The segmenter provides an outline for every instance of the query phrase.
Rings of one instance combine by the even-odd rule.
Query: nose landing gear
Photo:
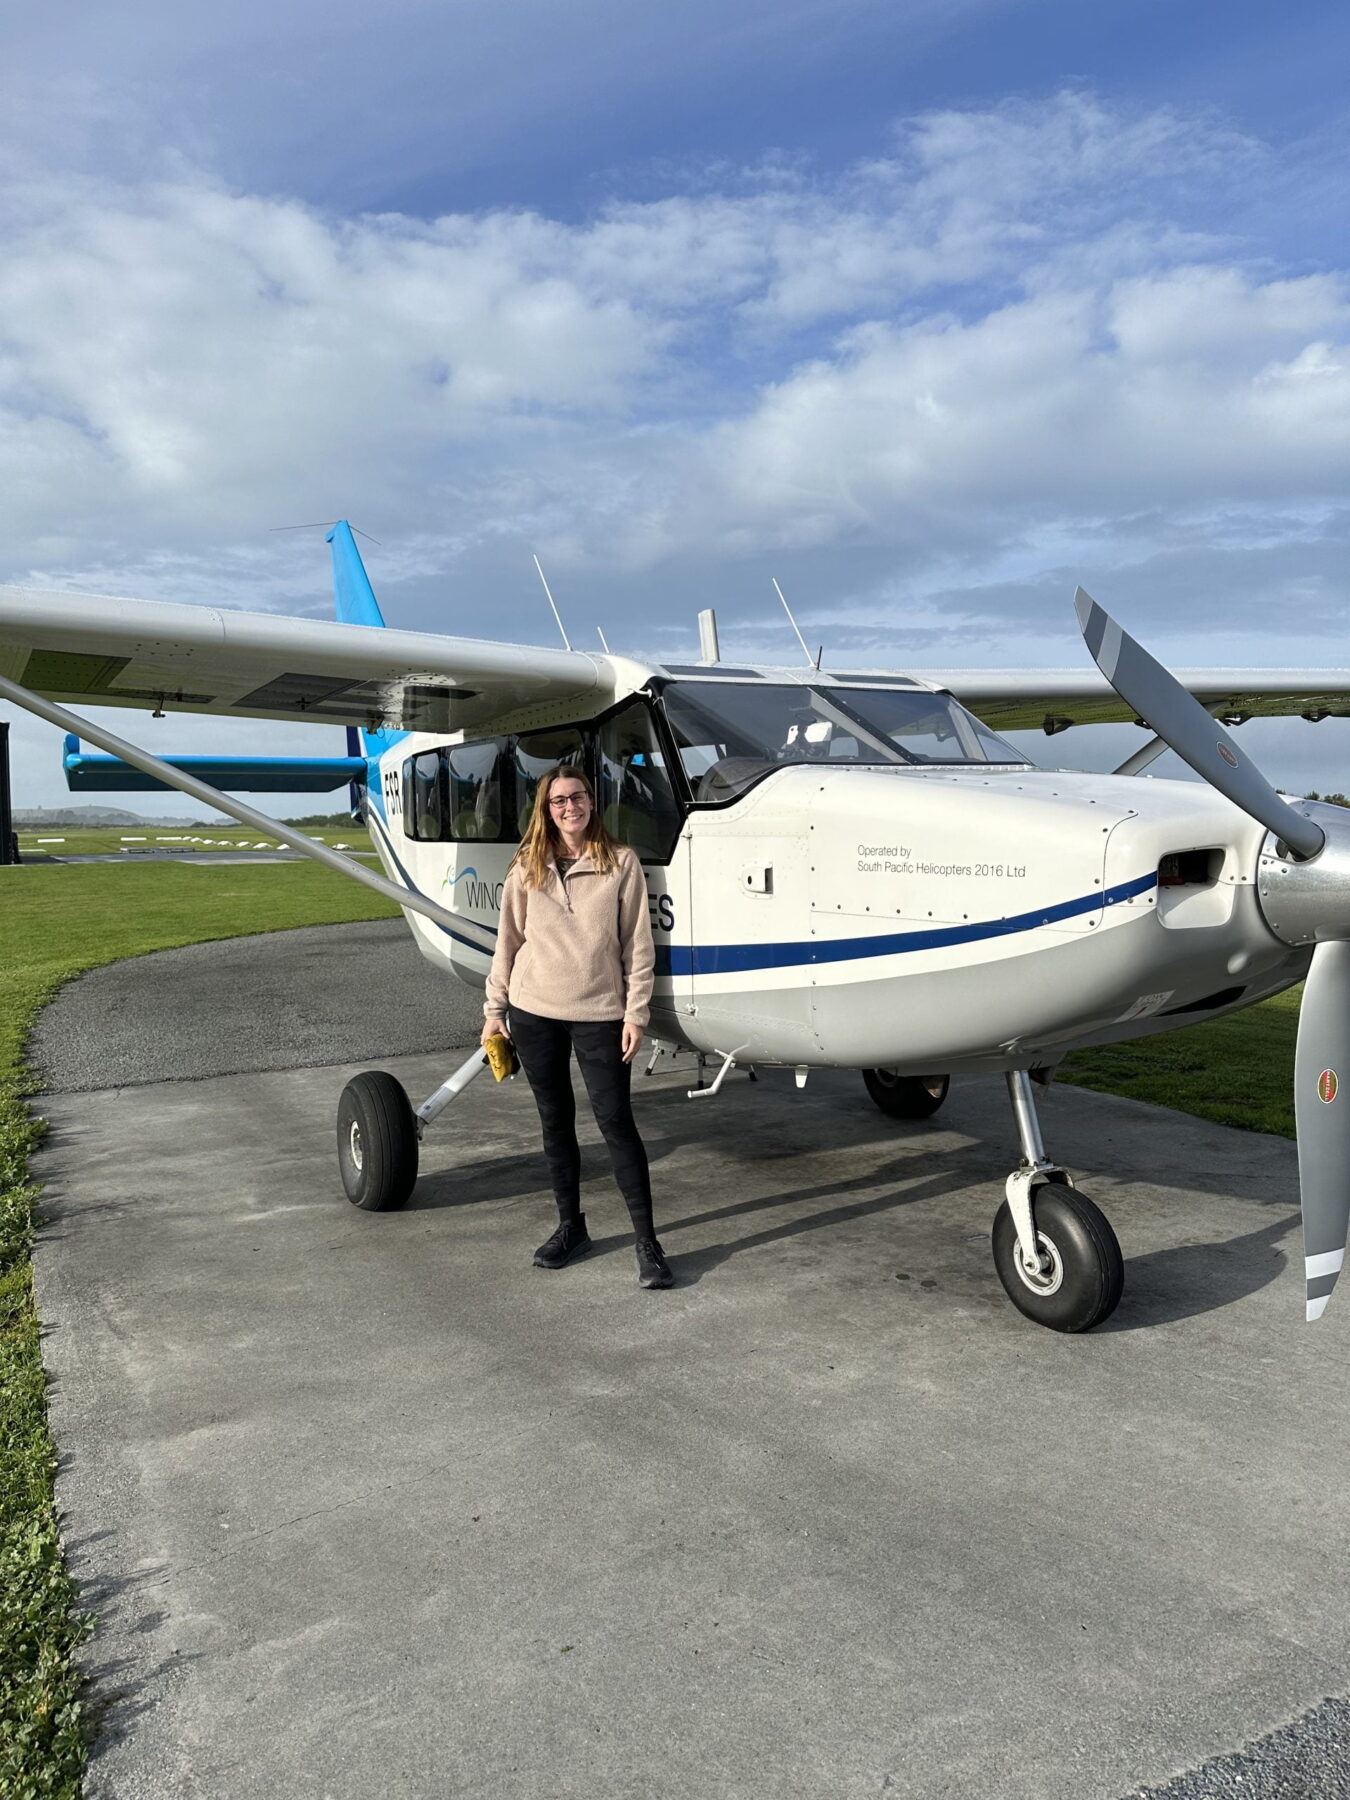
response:
[[[1085,1332],[1107,1319],[1118,1304],[1123,1286],[1123,1258],[1113,1230],[1100,1208],[1074,1187],[1068,1174],[1046,1158],[1028,1075],[1022,1069],[1006,1074],[1023,1152],[1023,1163],[1007,1180],[1007,1197],[995,1216],[992,1238],[995,1269],[1011,1301],[1026,1317],[1053,1330],[1069,1333]]]

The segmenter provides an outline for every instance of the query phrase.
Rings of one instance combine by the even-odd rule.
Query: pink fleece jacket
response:
[[[593,1021],[623,1019],[646,1029],[653,983],[654,953],[645,881],[640,861],[632,849],[622,847],[617,869],[603,876],[585,853],[563,877],[552,862],[543,887],[526,887],[518,864],[512,867],[505,881],[496,949],[486,984],[485,1018],[504,1019],[508,1003],[550,1018]]]

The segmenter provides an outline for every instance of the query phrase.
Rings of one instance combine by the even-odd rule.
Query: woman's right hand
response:
[[[485,1045],[491,1037],[499,1035],[509,1039],[511,1035],[505,1019],[485,1019],[484,1027],[480,1039],[480,1044]]]

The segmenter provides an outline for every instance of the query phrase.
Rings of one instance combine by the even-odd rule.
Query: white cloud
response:
[[[0,223],[0,513],[9,579],[297,610],[324,604],[324,565],[307,538],[269,536],[266,528],[350,514],[382,535],[384,583],[405,586],[404,623],[442,624],[435,577],[471,571],[481,603],[526,542],[592,586],[629,581],[632,636],[670,569],[696,570],[706,587],[768,557],[790,578],[794,558],[867,550],[868,573],[836,575],[834,602],[882,610],[896,593],[950,615],[1039,601],[1047,579],[1091,571],[1196,570],[1206,542],[1224,579],[1259,540],[1265,581],[1299,584],[1313,605],[1329,591],[1318,553],[1347,532],[1338,507],[1350,463],[1350,300],[1342,270],[1285,275],[1219,229],[1235,190],[1287,189],[1292,167],[1264,146],[1166,111],[1128,115],[1073,95],[906,122],[885,154],[826,180],[801,163],[732,170],[648,204],[615,203],[574,224],[522,212],[333,219],[289,197],[240,194],[190,168],[145,186],[55,174],[13,184]]]
[[[1350,467],[1350,376],[1343,349],[1350,332],[1350,299],[1344,283],[1320,276],[1262,284],[1233,269],[1184,269],[1098,291],[1049,289],[966,324],[939,317],[912,326],[870,325],[847,334],[832,357],[813,362],[767,390],[749,417],[717,427],[704,441],[705,457],[733,532],[758,519],[813,538],[866,525],[894,528],[896,509],[1021,508],[1028,519],[1129,510],[1152,503],[1183,507],[1237,493],[1284,499],[1335,492]]]
[[[156,531],[173,541],[273,507],[278,493],[305,512],[332,510],[331,494],[383,493],[419,476],[449,448],[533,410],[599,412],[617,402],[659,351],[663,327],[619,298],[586,292],[554,259],[540,259],[528,221],[488,218],[469,231],[427,231],[403,221],[325,222],[295,203],[229,195],[206,182],[184,182],[132,194],[51,185],[31,193],[0,265],[0,304],[7,322],[4,373],[4,462],[26,490],[9,523],[42,537],[71,516],[72,503],[101,525],[114,504],[129,508],[137,535]],[[42,467],[41,483],[23,479],[34,450]]]

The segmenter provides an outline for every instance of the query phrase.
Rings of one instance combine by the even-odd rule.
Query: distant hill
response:
[[[205,822],[198,818],[176,817],[158,817],[148,819],[127,810],[106,806],[82,806],[67,808],[14,808],[12,819],[16,828],[42,827],[52,825],[72,827],[129,826],[151,825],[170,828],[198,825]]]

